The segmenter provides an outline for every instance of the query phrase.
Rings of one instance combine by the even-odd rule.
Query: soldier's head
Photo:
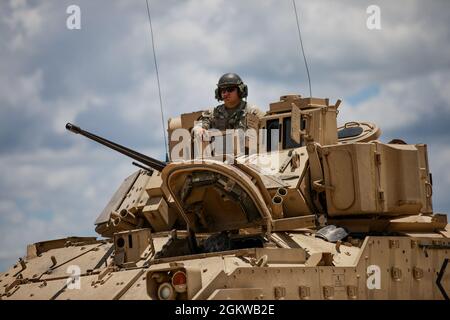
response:
[[[232,108],[238,105],[242,99],[247,97],[248,93],[248,89],[246,85],[237,74],[233,73],[226,73],[219,79],[215,93],[215,98],[220,101],[223,100],[226,107]]]

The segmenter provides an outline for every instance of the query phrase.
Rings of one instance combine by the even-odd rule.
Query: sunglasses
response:
[[[237,88],[238,87],[225,87],[227,88],[222,88],[220,89],[220,93],[224,93],[226,92],[230,93],[234,92]]]

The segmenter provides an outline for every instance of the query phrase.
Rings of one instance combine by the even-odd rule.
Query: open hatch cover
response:
[[[356,122],[352,121],[354,122],[349,122],[338,128],[338,141],[342,143],[367,142],[375,140],[381,135],[381,131],[379,127],[372,123],[366,122]]]
[[[162,178],[188,225],[195,232],[216,232],[262,226],[270,226],[270,214],[260,192],[247,175],[240,170],[230,165],[211,160],[197,161],[172,162],[162,171]]]

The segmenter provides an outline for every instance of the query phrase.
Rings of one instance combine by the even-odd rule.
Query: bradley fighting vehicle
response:
[[[372,123],[352,122],[337,128],[338,101],[333,105],[326,99],[288,95],[273,103],[262,119],[248,116],[247,125],[253,129],[263,129],[250,139],[250,135],[231,137],[232,156],[218,151],[221,139],[213,135],[203,141],[180,144],[184,133],[191,129],[202,112],[184,114],[169,121],[171,159],[168,163],[156,160],[68,124],[65,128],[103,144],[136,160],[141,169],[125,179],[96,221],[96,231],[103,237],[72,237],[29,244],[25,257],[0,276],[0,299],[144,299],[167,300],[246,299],[448,299],[450,280],[450,228],[445,214],[432,213],[432,183],[425,144],[408,144],[398,139],[385,143],[379,142],[380,129]],[[251,152],[251,141],[256,141],[258,152]]]

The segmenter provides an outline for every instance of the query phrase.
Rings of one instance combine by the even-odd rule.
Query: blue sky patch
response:
[[[371,85],[366,87],[365,87],[359,91],[357,93],[347,97],[345,97],[345,101],[349,103],[351,105],[357,105],[373,97],[377,96],[380,92],[380,86],[378,85]]]

